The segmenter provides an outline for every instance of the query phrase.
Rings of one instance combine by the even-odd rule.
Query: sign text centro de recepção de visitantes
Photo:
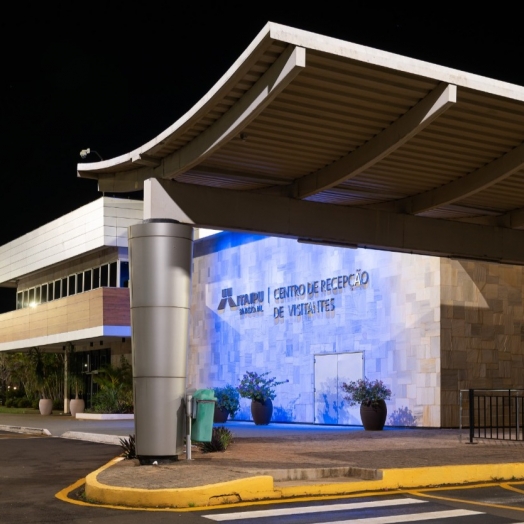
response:
[[[288,316],[294,317],[326,313],[334,311],[336,307],[334,294],[337,294],[348,289],[352,291],[356,289],[365,287],[369,282],[369,272],[358,269],[354,274],[345,274],[310,282],[304,284],[283,286],[267,289],[267,305],[273,300],[276,305],[273,308],[273,317],[277,319],[286,317],[286,304]],[[234,311],[238,311],[241,316],[264,312],[264,307],[266,292],[262,291],[240,294],[233,298],[233,288],[222,289],[222,297],[217,308],[219,312],[224,312],[228,307]]]

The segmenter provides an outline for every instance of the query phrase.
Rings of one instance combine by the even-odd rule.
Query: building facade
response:
[[[361,424],[357,408],[348,405],[339,386],[344,382],[364,377],[383,380],[393,393],[388,403],[388,424],[430,427],[455,427],[459,425],[460,390],[471,388],[522,388],[523,358],[524,271],[523,267],[391,252],[316,245],[283,238],[221,232],[194,242],[187,387],[195,389],[237,384],[246,371],[266,372],[287,383],[278,386],[273,421],[325,424]],[[15,351],[38,347],[47,351],[61,351],[70,343],[83,355],[87,373],[104,362],[118,363],[121,355],[131,356],[127,227],[142,221],[142,202],[103,197],[0,248],[0,284],[17,288],[14,310],[0,315],[0,351]],[[239,420],[250,420],[249,402],[243,400]]]
[[[131,353],[129,301],[129,267],[127,241],[127,227],[142,220],[142,202],[103,197],[0,247],[0,286],[16,288],[16,300],[11,311],[0,315],[0,351],[25,351],[35,346],[44,351],[60,352],[73,346],[86,378],[85,392],[89,395],[92,390],[91,373],[104,364],[118,364],[121,355]]]
[[[523,384],[522,318],[524,301],[523,267],[372,250],[313,245],[282,238],[222,233],[196,244],[194,253],[193,284],[190,331],[189,378],[195,388],[236,383],[246,371],[269,372],[279,380],[290,380],[277,388],[274,420],[309,423],[360,424],[358,410],[349,406],[340,389],[342,382],[363,377],[383,380],[394,394],[388,404],[388,424],[433,427],[455,427],[459,425],[460,391],[469,388],[520,388]],[[238,418],[250,419],[249,406],[245,401]]]

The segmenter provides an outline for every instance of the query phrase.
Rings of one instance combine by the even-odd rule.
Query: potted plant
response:
[[[341,387],[345,394],[345,400],[348,400],[350,407],[360,403],[360,413],[362,422],[365,430],[382,430],[386,421],[387,413],[387,407],[385,401],[391,398],[391,390],[379,379],[372,381],[365,378],[347,383],[343,383]]]
[[[61,389],[63,373],[63,364],[59,355],[55,353],[43,353],[39,348],[35,347],[30,350],[30,361],[34,368],[34,375],[36,386],[40,393],[39,408],[41,415],[51,415],[53,408],[53,402],[54,398],[58,398],[57,392]]]
[[[288,381],[277,381],[275,377],[268,378],[269,372],[259,374],[255,372],[246,372],[241,380],[237,389],[241,397],[251,399],[251,414],[256,425],[266,425],[270,422],[273,411],[273,406],[272,401],[276,397],[275,387]]]
[[[85,401],[78,396],[83,392],[84,386],[84,379],[81,374],[74,373],[69,376],[69,383],[71,388],[75,395],[75,398],[70,400],[70,410],[71,416],[75,417],[77,413],[83,413],[85,409]]]
[[[223,423],[227,421],[228,417],[234,418],[236,414],[240,409],[239,392],[234,386],[228,384],[224,387],[217,387],[213,388],[216,399],[214,422]]]

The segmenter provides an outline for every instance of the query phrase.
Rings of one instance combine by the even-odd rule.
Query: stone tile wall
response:
[[[442,409],[442,426],[455,427],[459,425],[459,391],[471,388],[519,389],[524,387],[524,362],[522,342],[523,333],[522,326],[524,299],[524,267],[472,261],[441,259],[442,302],[441,311]]]
[[[438,258],[360,249],[356,250],[304,244],[288,239],[228,233],[222,233],[195,243],[190,331],[190,354],[188,366],[188,387],[201,388],[237,384],[246,371],[268,372],[279,380],[289,379],[288,383],[278,386],[273,420],[301,422],[323,422],[315,405],[315,355],[364,352],[364,374],[371,379],[380,378],[393,390],[393,398],[388,401],[389,423],[440,427],[440,263]],[[343,278],[360,271],[369,274],[368,284],[351,286]],[[282,298],[289,286],[305,287],[305,295]],[[237,418],[250,419],[249,402],[242,399],[242,411]],[[338,387],[337,410],[347,409]],[[343,289],[328,289],[328,279],[338,287]],[[333,368],[334,381],[342,376]],[[229,297],[238,305],[231,308]],[[251,303],[256,294],[259,301]]]

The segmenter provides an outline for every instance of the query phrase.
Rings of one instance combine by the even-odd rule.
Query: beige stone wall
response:
[[[459,390],[471,388],[524,388],[524,361],[522,339],[524,292],[524,267],[472,261],[441,259],[441,380],[442,426],[447,427],[459,426]]]
[[[64,298],[39,305],[35,308],[27,308],[9,312],[0,315],[0,343],[7,343],[15,341],[48,336],[106,325],[117,326],[130,326],[129,288],[98,288],[98,289]]]

